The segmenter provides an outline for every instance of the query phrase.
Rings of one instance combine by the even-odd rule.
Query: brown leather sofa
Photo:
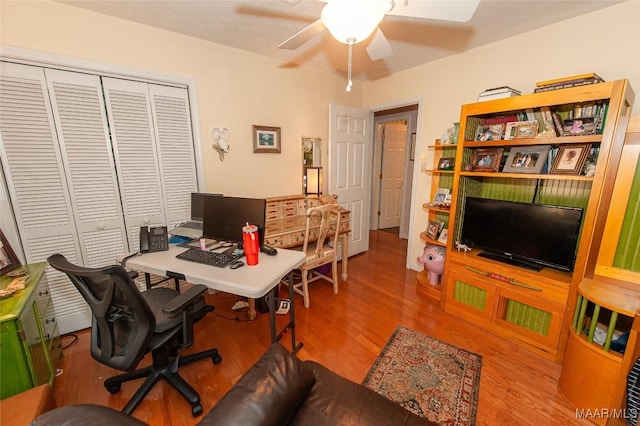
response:
[[[361,425],[431,425],[436,424],[411,413],[398,405],[365,387],[342,378],[314,361],[302,361],[290,353],[277,342],[256,362],[198,424],[203,425]],[[110,425],[141,425],[145,424],[136,419],[106,407],[87,405],[77,405],[59,408],[44,414],[34,421],[31,425],[62,425],[89,424],[93,426]]]

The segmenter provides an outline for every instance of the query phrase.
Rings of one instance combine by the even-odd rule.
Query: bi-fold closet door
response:
[[[188,218],[190,213],[190,192],[198,190],[187,89],[183,89],[66,71],[2,62],[0,76],[0,152],[4,176],[26,259],[30,263],[44,260],[53,253],[62,253],[74,262],[93,267],[113,264],[118,255],[137,250],[140,225],[172,224]],[[61,334],[90,326],[90,313],[86,304],[66,277],[48,267],[46,273]]]

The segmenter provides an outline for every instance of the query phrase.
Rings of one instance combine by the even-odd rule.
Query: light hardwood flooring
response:
[[[296,299],[297,338],[305,344],[298,356],[303,359],[313,359],[352,381],[360,383],[397,326],[403,325],[483,356],[477,419],[477,425],[584,425],[592,423],[575,418],[575,412],[556,389],[561,366],[441,310],[438,303],[427,296],[416,281],[416,272],[405,268],[407,242],[388,232],[373,231],[370,235],[370,250],[349,259],[349,280],[340,284],[340,293],[334,296],[330,284],[320,280],[310,285],[311,308],[305,309],[300,298]],[[217,366],[206,359],[180,369],[183,377],[200,392],[204,414],[208,411],[270,345],[268,314],[263,314],[253,321],[246,321],[246,313],[236,313],[230,309],[239,298],[233,295],[218,293],[207,297],[217,310],[196,325],[195,343],[187,353],[217,346],[224,360]],[[85,403],[104,405],[121,409],[142,381],[125,383],[118,394],[110,395],[103,386],[104,379],[118,372],[92,360],[89,350],[89,334],[87,330],[76,333],[78,340],[66,348],[60,366],[63,371],[56,379],[54,386],[55,398],[58,406]],[[135,411],[134,416],[153,425],[195,425],[200,418],[192,418],[189,404],[165,382],[160,382]],[[73,339],[65,335],[62,344],[69,345]],[[290,347],[289,335],[284,337],[285,346]]]

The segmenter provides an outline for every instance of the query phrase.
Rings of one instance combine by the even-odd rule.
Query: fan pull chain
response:
[[[349,42],[348,47],[348,82],[346,88],[346,92],[351,92],[352,82],[352,51],[354,39],[349,39],[348,42]]]

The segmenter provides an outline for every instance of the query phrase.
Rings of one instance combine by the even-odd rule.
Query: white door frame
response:
[[[410,206],[407,202],[407,197],[410,197],[409,190],[412,188],[409,184],[410,171],[412,165],[410,159],[410,146],[411,130],[414,119],[410,112],[401,112],[403,113],[392,114],[381,116],[374,118],[374,151],[372,179],[371,215],[370,220],[372,230],[378,229],[379,222],[377,213],[380,209],[381,197],[380,198],[381,183],[377,176],[381,172],[383,152],[383,148],[382,141],[378,133],[379,125],[389,122],[406,121],[407,127],[406,154],[404,164],[405,171],[402,196],[400,234],[400,238],[408,238],[408,234],[406,224],[409,214]]]
[[[420,171],[419,150],[422,124],[423,108],[423,97],[409,98],[395,102],[370,106],[363,108],[376,112],[414,105],[418,105],[416,127],[416,136],[415,159],[412,166],[407,168],[407,183],[411,177],[411,189],[406,191],[406,196],[410,191],[410,197],[404,202],[404,206],[408,206],[405,216],[408,216],[409,224],[408,233],[407,237],[415,235],[414,228],[415,228],[413,210],[414,200],[418,199],[416,192],[417,181]],[[415,261],[411,261],[408,250],[405,266],[410,269],[414,265]],[[411,246],[411,240],[408,245]]]

